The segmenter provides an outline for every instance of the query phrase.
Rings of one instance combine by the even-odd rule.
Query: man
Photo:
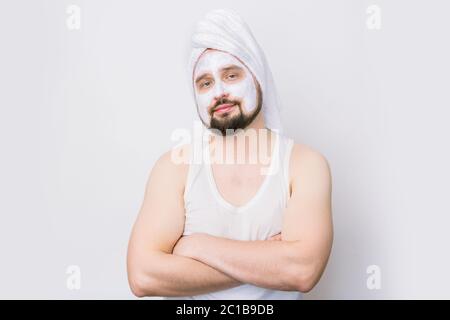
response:
[[[184,145],[166,153],[159,158],[150,174],[143,203],[131,236],[128,252],[128,276],[131,289],[137,297],[156,296],[198,299],[300,299],[301,293],[310,291],[318,281],[326,265],[332,244],[331,191],[331,177],[328,163],[322,155],[305,145],[297,144],[282,134],[278,111],[278,101],[270,70],[263,54],[247,26],[237,14],[228,10],[216,10],[209,13],[198,25],[193,38],[193,50],[189,71],[189,75],[199,116],[208,134],[198,149],[195,143]],[[187,163],[174,161],[174,154],[181,154],[188,159]]]

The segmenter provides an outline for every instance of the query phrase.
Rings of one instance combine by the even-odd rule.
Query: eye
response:
[[[229,74],[227,77],[227,79],[231,80],[235,80],[237,77],[237,75],[235,74]]]
[[[199,85],[199,89],[207,89],[212,86],[213,81],[211,80],[206,80],[202,81]]]

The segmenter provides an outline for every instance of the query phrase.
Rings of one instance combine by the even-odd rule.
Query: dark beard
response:
[[[253,111],[250,115],[245,115],[242,111],[241,104],[238,105],[239,110],[239,114],[230,118],[225,117],[221,118],[212,117],[210,123],[210,129],[215,129],[220,131],[223,136],[228,135],[232,135],[238,129],[243,129],[247,127],[256,117],[259,113],[261,109],[261,103],[259,103],[257,109]]]

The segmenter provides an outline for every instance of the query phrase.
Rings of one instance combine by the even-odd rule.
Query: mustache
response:
[[[210,109],[210,115],[212,115],[217,108],[219,106],[223,104],[227,104],[238,105],[238,106],[240,105],[240,101],[231,99],[223,98],[224,99],[219,99]]]

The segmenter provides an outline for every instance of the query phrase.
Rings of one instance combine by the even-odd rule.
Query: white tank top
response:
[[[283,211],[287,204],[289,193],[289,163],[293,140],[275,132],[275,141],[269,168],[269,174],[265,175],[264,180],[253,198],[241,207],[233,205],[223,198],[216,185],[211,168],[209,144],[206,140],[203,144],[193,144],[184,195],[185,211],[185,227],[183,235],[188,235],[194,233],[205,233],[216,236],[239,240],[265,240],[272,236],[281,232]],[[301,292],[295,291],[282,291],[263,288],[248,284],[244,284],[233,288],[187,297],[180,297],[176,299],[248,299],[252,300],[265,299],[301,299]],[[197,161],[203,159],[208,161]]]

